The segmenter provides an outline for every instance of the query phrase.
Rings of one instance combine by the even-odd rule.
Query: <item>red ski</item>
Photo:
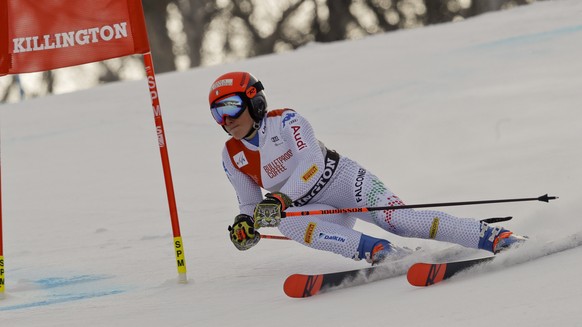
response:
[[[411,285],[423,287],[432,285],[448,279],[460,272],[476,266],[482,264],[495,260],[499,266],[507,267],[520,264],[541,258],[577,247],[582,245],[582,231],[578,232],[562,238],[541,244],[537,244],[537,250],[534,252],[530,250],[526,255],[512,255],[512,251],[516,251],[519,249],[511,249],[509,253],[500,255],[453,262],[437,263],[417,263],[411,266],[407,273],[407,279]],[[535,249],[536,245],[532,245]]]
[[[407,273],[407,278],[410,284],[414,286],[429,286],[450,278],[456,274],[480,264],[491,261],[496,257],[494,256],[487,257],[460,261],[444,263],[416,263],[410,267]]]
[[[295,298],[303,298],[347,287],[355,286],[380,280],[405,275],[408,269],[417,259],[441,261],[457,257],[467,249],[455,246],[435,253],[425,253],[421,250],[399,260],[388,262],[375,266],[352,270],[317,274],[294,274],[287,277],[283,288],[286,295]]]
[[[283,288],[286,295],[293,298],[301,298],[314,296],[314,295],[342,288],[354,286],[379,280],[404,275],[408,266],[396,262],[389,265],[383,265],[353,270],[330,273],[314,274],[294,274],[287,277]]]

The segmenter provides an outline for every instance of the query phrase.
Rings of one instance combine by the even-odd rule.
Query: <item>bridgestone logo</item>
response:
[[[127,26],[127,22],[122,22],[111,25],[107,25],[100,27],[95,27],[73,31],[52,34],[48,34],[41,36],[34,36],[20,37],[12,39],[14,54],[21,53],[71,47],[90,44],[105,41],[105,42],[128,37]]]

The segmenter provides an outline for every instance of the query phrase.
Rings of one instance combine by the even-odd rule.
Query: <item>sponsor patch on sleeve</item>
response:
[[[310,222],[307,227],[305,233],[304,238],[304,242],[307,244],[311,244],[313,240],[313,234],[317,224],[313,222]]]
[[[242,151],[234,155],[234,160],[239,169],[245,166],[249,163],[244,153],[244,151]]]
[[[431,239],[435,239],[438,231],[439,223],[440,219],[437,217],[436,216],[433,220],[430,230],[429,237]]]
[[[286,123],[289,122],[294,122],[297,120],[293,118],[297,115],[296,114],[295,112],[287,112],[283,118],[282,121],[282,126],[285,127]]]
[[[318,238],[318,240],[322,241],[331,242],[341,243],[345,243],[347,239],[344,236],[340,235],[333,234],[319,233]]]
[[[318,168],[316,164],[313,164],[302,176],[302,180],[305,182],[307,182],[318,172]]]

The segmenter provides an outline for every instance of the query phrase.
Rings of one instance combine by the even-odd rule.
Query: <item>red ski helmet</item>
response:
[[[267,112],[267,103],[263,85],[251,74],[247,72],[230,72],[218,77],[211,86],[209,96],[209,105],[211,105],[215,102],[233,94],[239,95],[247,105],[249,113],[255,122],[261,121]]]

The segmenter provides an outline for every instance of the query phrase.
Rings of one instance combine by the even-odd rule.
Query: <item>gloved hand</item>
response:
[[[230,233],[230,238],[232,242],[238,250],[243,251],[249,249],[259,242],[260,238],[260,233],[256,231],[255,232],[254,223],[251,217],[245,214],[240,214],[235,217],[234,222],[232,226],[228,226],[228,230]]]
[[[279,192],[267,193],[265,199],[256,205],[254,213],[254,225],[255,229],[262,227],[275,227],[279,225],[281,220],[282,212],[292,205],[292,200],[285,194]]]

